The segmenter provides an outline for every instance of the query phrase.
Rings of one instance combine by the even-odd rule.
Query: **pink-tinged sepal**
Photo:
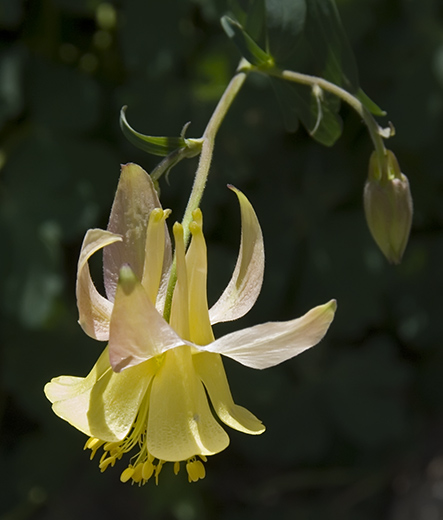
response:
[[[112,310],[112,304],[98,292],[92,281],[88,264],[88,260],[94,253],[103,248],[121,241],[121,236],[99,229],[90,229],[86,234],[82,244],[80,256],[78,264],[76,289],[77,303],[79,314],[79,322],[84,331],[92,338],[102,341],[107,341],[109,336],[109,322]]]
[[[251,368],[262,369],[274,366],[292,358],[318,343],[325,335],[334,317],[337,305],[335,299],[325,304],[314,308],[299,318],[284,322],[269,322],[234,332],[222,337],[207,347],[207,351],[220,353],[235,360],[240,363]]]
[[[245,315],[255,303],[260,292],[263,280],[264,270],[264,248],[262,232],[255,212],[250,202],[242,192],[230,185],[229,187],[238,197],[241,213],[241,227],[242,225],[240,248],[236,265],[230,281],[222,295],[209,311],[210,320],[212,324],[235,320]]]
[[[129,367],[137,365],[147,360],[185,343],[157,311],[137,277],[129,265],[125,265],[121,268],[111,318],[109,340],[109,348],[110,362],[114,371],[118,372]]]
[[[109,220],[108,231],[123,236],[123,242],[115,244],[105,250],[103,259],[105,287],[107,296],[111,302],[114,298],[120,269],[123,264],[129,264],[137,277],[142,280],[145,256],[146,232],[150,213],[155,208],[161,208],[159,200],[150,176],[138,165],[130,163],[122,166],[121,173]]]

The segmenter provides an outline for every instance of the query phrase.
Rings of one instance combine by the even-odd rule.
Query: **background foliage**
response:
[[[239,238],[239,218],[235,197],[224,187],[230,182],[244,191],[253,203],[263,227],[267,256],[265,283],[257,305],[239,325],[292,318],[335,296],[339,303],[338,315],[326,339],[309,353],[263,373],[226,362],[235,399],[261,417],[269,430],[257,439],[230,431],[231,447],[208,462],[206,480],[189,486],[184,475],[174,477],[169,467],[163,470],[158,488],[152,482],[140,489],[119,483],[119,467],[102,474],[81,450],[85,437],[54,416],[42,392],[45,382],[61,373],[85,375],[103,347],[85,336],[77,324],[74,291],[76,264],[81,240],[88,227],[105,227],[122,162],[137,162],[150,172],[157,160],[132,147],[123,137],[117,123],[121,105],[128,105],[127,119],[139,131],[153,135],[178,135],[184,123],[192,121],[187,135],[199,137],[238,61],[238,53],[218,23],[227,8],[223,0],[162,1],[118,0],[105,4],[97,0],[0,0],[0,225],[2,240],[0,260],[1,349],[0,412],[0,520],[106,518],[257,520],[270,518],[308,520],[335,518],[354,520],[443,518],[443,384],[442,317],[443,210],[441,160],[443,93],[443,8],[440,0],[339,0],[337,4],[358,62],[362,88],[386,111],[398,134],[389,143],[411,183],[416,208],[411,239],[401,267],[389,267],[373,243],[363,218],[362,192],[372,145],[357,115],[343,107],[343,134],[332,149],[314,142],[303,129],[288,134],[267,79],[250,77],[218,134],[210,180],[202,204],[209,247],[210,298],[213,302],[227,282],[236,257]],[[180,220],[196,165],[195,159],[181,163],[161,185],[164,206],[173,208],[173,218]],[[216,335],[237,328],[235,324],[219,326]]]

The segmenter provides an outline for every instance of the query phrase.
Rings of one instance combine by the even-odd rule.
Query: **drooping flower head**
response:
[[[206,296],[207,258],[201,210],[195,209],[190,227],[191,243],[186,251],[182,224],[173,225],[177,279],[171,302],[169,321],[164,318],[167,289],[172,264],[171,243],[166,223],[170,211],[162,209],[150,177],[137,165],[129,164],[123,167],[107,230],[93,229],[86,233],[78,262],[77,297],[80,324],[89,337],[109,343],[87,377],[60,376],[46,385],[45,392],[56,414],[90,437],[84,447],[91,449],[91,459],[100,447],[104,449],[99,465],[102,471],[128,453],[132,454],[129,463],[121,474],[121,480],[144,483],[154,475],[156,481],[164,463],[171,461],[177,474],[181,462],[185,463],[189,481],[197,481],[205,476],[204,462],[208,456],[224,450],[229,444],[229,438],[219,421],[244,433],[256,435],[265,431],[263,424],[249,411],[234,403],[221,359],[225,355],[247,366],[260,369],[273,366],[302,352],[321,340],[333,319],[336,306],[335,301],[316,307],[300,318],[285,322],[267,323],[244,329],[215,339],[211,328],[214,323],[238,319],[248,312],[255,302],[261,289],[264,266],[263,238],[255,212],[246,197],[233,187],[240,204],[242,227],[240,251],[231,280],[215,305],[209,310]],[[99,294],[91,279],[88,264],[89,257],[103,248],[104,277],[106,298]]]

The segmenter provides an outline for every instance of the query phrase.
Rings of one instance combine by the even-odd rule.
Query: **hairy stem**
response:
[[[247,76],[246,72],[240,71],[235,74],[226,88],[213,113],[206,127],[202,137],[203,142],[198,165],[192,189],[184,215],[182,222],[184,233],[185,246],[188,242],[190,236],[189,225],[192,221],[192,212],[199,207],[200,203],[206,184],[212,159],[215,138],[220,126],[226,115],[232,103],[242,86]],[[165,303],[164,314],[165,319],[169,322],[172,300],[172,296],[177,279],[175,259],[174,260],[170,275]]]

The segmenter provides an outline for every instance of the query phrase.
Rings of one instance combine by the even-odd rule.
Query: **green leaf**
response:
[[[351,92],[357,91],[359,82],[357,67],[353,53],[340,19],[339,13],[333,0],[309,0],[308,7],[306,30],[306,36],[315,58],[320,68],[322,76],[336,84],[342,86]]]
[[[127,107],[125,106],[121,109],[120,116],[120,126],[125,137],[135,146],[148,153],[159,156],[166,156],[178,148],[187,148],[187,140],[183,137],[159,137],[143,135],[132,128],[127,121],[125,112]]]
[[[261,46],[266,48],[266,36],[265,32],[266,26],[266,17],[265,0],[252,0],[250,3],[246,19],[244,26],[248,34]]]
[[[306,0],[266,0],[266,21],[269,44],[268,50],[276,60],[278,62],[284,60],[293,53],[299,42],[299,38],[302,34],[306,20],[307,10]]]
[[[378,116],[385,116],[386,112],[382,109],[366,95],[366,94],[360,87],[356,93],[355,92],[355,97],[360,100],[365,107],[365,108],[369,110],[373,115]]]
[[[242,25],[237,21],[230,17],[225,15],[221,19],[222,26],[229,38],[232,40],[239,50],[242,56],[248,61],[254,65],[260,66],[273,64],[273,58],[260,47],[254,40],[244,29]]]
[[[307,131],[313,138],[322,144],[328,146],[332,146],[340,136],[342,131],[342,122],[340,117],[337,113],[339,106],[336,102],[336,98],[323,92],[315,94],[310,87],[287,82],[277,78],[271,78],[271,82],[277,95],[282,111],[288,131],[295,131],[298,126],[298,120],[300,120]]]

